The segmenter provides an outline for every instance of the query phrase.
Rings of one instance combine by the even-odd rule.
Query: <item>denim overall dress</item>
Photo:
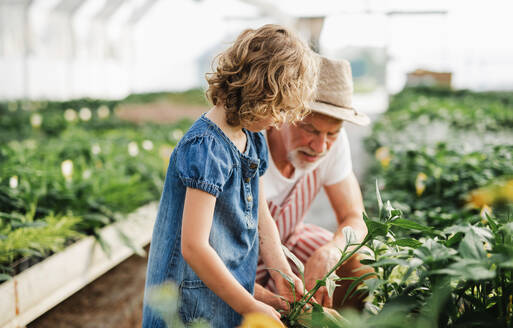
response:
[[[181,231],[185,194],[187,187],[203,190],[216,197],[213,221],[209,238],[209,242],[234,277],[249,293],[253,294],[259,249],[258,226],[258,179],[266,171],[268,160],[268,152],[264,136],[260,133],[255,133],[245,130],[247,141],[245,152],[241,153],[216,124],[202,115],[183,137],[172,153],[152,237],[147,270],[143,316],[143,328],[165,327],[164,323],[147,304],[147,292],[151,287],[170,280],[178,285],[180,296],[179,314],[184,323],[188,324],[199,318],[209,321],[212,327],[235,327],[241,324],[241,316],[236,312],[206,286],[185,261],[181,253]]]

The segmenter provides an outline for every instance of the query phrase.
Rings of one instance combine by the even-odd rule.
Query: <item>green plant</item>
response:
[[[165,125],[148,124],[138,125],[118,119],[114,114],[114,109],[121,102],[87,99],[80,99],[63,102],[19,102],[0,103],[0,213],[2,220],[0,235],[0,244],[4,249],[0,257],[0,274],[4,277],[17,273],[32,263],[58,250],[83,235],[94,235],[106,251],[110,248],[101,240],[99,232],[102,227],[123,218],[126,214],[151,201],[158,200],[161,193],[168,161],[173,147],[190,125],[191,121],[187,120]],[[30,229],[22,233],[18,226],[25,217],[30,217]],[[51,234],[50,228],[58,226],[60,230],[56,231],[55,238],[45,238],[45,233]],[[72,218],[73,224],[64,224]]]

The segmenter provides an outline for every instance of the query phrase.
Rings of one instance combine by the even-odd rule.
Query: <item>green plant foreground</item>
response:
[[[98,236],[99,228],[118,220],[142,205],[160,197],[168,161],[172,149],[191,124],[189,119],[169,125],[144,124],[138,125],[117,119],[115,112],[118,105],[126,103],[149,103],[155,101],[168,101],[196,105],[205,103],[201,90],[192,90],[181,94],[164,93],[133,95],[122,101],[83,99],[61,102],[35,102],[17,101],[0,103],[0,281],[22,270],[33,262],[59,250],[85,235],[95,235],[105,251],[109,252],[109,246]]]
[[[366,141],[367,148],[376,158],[367,175],[364,196],[369,215],[374,220],[366,219],[371,239],[366,243],[369,258],[363,261],[374,267],[378,276],[366,280],[358,290],[368,294],[365,314],[345,313],[348,323],[342,327],[513,327],[512,299],[513,291],[512,273],[513,265],[513,93],[475,93],[467,91],[457,91],[425,89],[406,89],[392,98],[389,110],[374,124],[372,134]],[[383,204],[381,198],[389,200]]]
[[[356,243],[353,231],[347,226],[344,231],[348,247],[342,249],[339,263],[299,300],[290,305],[290,310],[282,314],[282,320],[289,327],[370,327],[374,328],[495,327],[513,327],[513,116],[513,94],[425,89],[407,89],[392,98],[389,110],[374,124],[372,133],[366,141],[367,150],[375,157],[363,185],[367,213],[364,218],[369,232],[363,243]],[[353,281],[346,298],[359,294],[366,295],[364,312],[341,310],[341,317],[335,317],[310,301],[317,288],[325,285],[331,294],[340,280]],[[366,257],[362,262],[374,268],[374,272],[361,278],[337,277],[334,273],[336,268],[355,252],[359,252]],[[286,254],[302,273],[304,265],[284,248]]]

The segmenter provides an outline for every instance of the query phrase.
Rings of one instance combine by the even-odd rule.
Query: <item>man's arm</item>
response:
[[[345,239],[341,230],[347,226],[351,226],[357,235],[359,242],[363,240],[367,233],[367,229],[363,219],[363,214],[364,209],[362,196],[358,182],[352,171],[346,178],[339,182],[329,186],[325,186],[325,190],[336,216],[338,224],[333,240],[316,250],[307,262],[305,266],[305,281],[307,289],[311,289],[315,283],[317,279],[321,279],[339,260],[341,255],[339,249],[345,248]],[[326,287],[322,287],[316,294],[317,301],[324,306],[331,307],[333,306],[332,300],[328,295]]]
[[[335,232],[333,241],[341,250],[345,245],[345,240],[342,231],[343,228],[350,225],[355,231],[360,242],[364,239],[367,234],[367,228],[363,220],[363,216],[364,208],[362,196],[359,184],[353,172],[351,172],[345,179],[333,185],[325,186],[325,191],[329,199],[336,216],[338,224],[337,232]]]

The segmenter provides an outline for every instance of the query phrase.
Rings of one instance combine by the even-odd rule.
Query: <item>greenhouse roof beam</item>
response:
[[[106,1],[104,7],[95,15],[94,19],[99,21],[103,21],[104,22],[109,20],[122,6],[125,2],[124,0],[108,0],[110,1]]]
[[[141,21],[144,17],[150,10],[158,1],[159,0],[147,0],[136,10],[135,10],[128,21],[129,26],[130,25],[134,25]]]

